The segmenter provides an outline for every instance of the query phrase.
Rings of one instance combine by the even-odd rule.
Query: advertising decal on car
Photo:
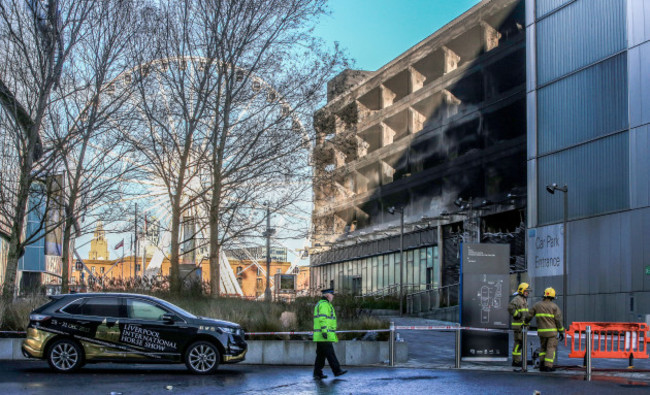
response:
[[[93,330],[92,325],[88,326],[84,326],[76,323],[55,319],[50,320],[51,326],[38,325],[36,329],[58,334],[68,335],[72,335],[80,341],[112,348],[129,353],[156,358],[178,354],[178,349],[177,342],[162,338],[159,331],[143,328],[142,326],[134,324],[121,324],[118,320],[113,323],[108,323],[106,318]]]

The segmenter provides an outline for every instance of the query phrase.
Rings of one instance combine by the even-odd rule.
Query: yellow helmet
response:
[[[554,299],[556,296],[556,292],[554,288],[550,287],[548,288],[546,288],[544,292],[544,297],[546,298],[550,298]]]
[[[529,291],[530,293],[531,289],[529,288],[529,284],[525,282],[522,282],[518,287],[517,291],[519,295],[523,295],[525,291]]]

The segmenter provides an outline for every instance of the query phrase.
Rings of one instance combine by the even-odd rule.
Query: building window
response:
[[[236,269],[236,275],[241,275],[243,268],[240,266],[239,265]]]
[[[277,274],[281,274],[281,270],[279,267],[276,271]]]
[[[96,271],[95,266],[92,266],[91,268],[91,272],[94,274]]]
[[[100,268],[100,273],[103,274],[104,274],[105,270],[105,268],[103,267]]]

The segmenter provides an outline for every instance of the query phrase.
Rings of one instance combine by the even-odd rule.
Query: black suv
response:
[[[141,363],[146,362],[185,363],[189,370],[198,374],[209,374],[214,372],[220,363],[233,363],[243,361],[247,350],[244,331],[238,324],[204,317],[198,317],[166,301],[146,295],[113,293],[85,293],[50,296],[51,301],[31,312],[26,338],[22,346],[23,354],[27,357],[46,359],[53,369],[60,372],[69,372],[77,370],[86,362],[122,362]]]

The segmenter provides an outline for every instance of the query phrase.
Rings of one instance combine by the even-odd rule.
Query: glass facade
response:
[[[333,281],[334,287],[337,292],[361,295],[383,292],[400,284],[400,252],[383,255],[313,267],[312,272],[317,282],[314,286],[317,290],[330,287]],[[406,265],[404,273],[403,284],[405,288],[405,292],[409,292],[436,288],[440,286],[440,260],[437,246],[430,246],[404,251]]]

